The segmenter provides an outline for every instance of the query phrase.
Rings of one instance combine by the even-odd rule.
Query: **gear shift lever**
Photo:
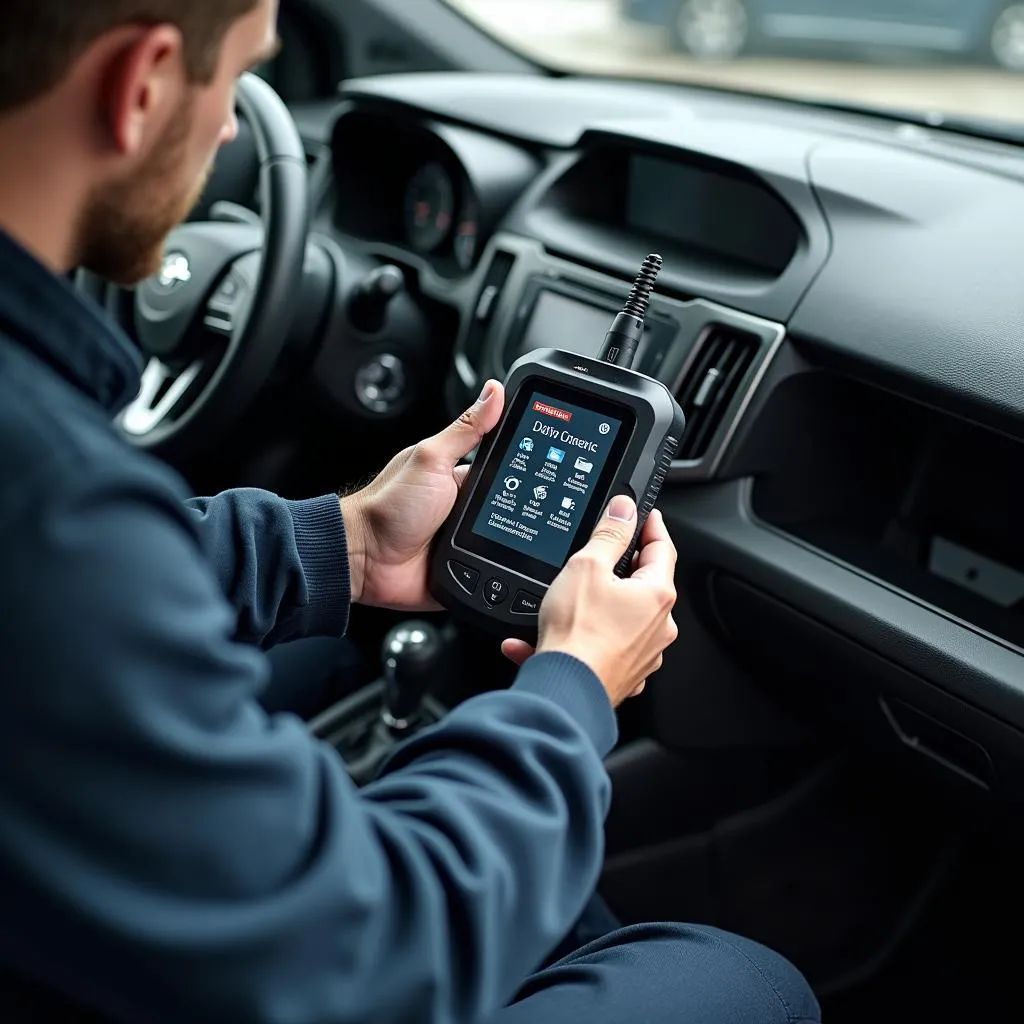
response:
[[[444,653],[444,644],[440,633],[430,622],[410,621],[395,628],[388,633],[383,644],[382,659],[385,685],[382,719],[392,734],[399,735],[413,727],[420,717],[424,699],[431,682],[436,681]]]
[[[309,724],[313,734],[334,746],[342,756],[350,775],[357,785],[363,785],[376,778],[388,755],[417,729],[441,721],[447,710],[428,689],[441,680],[447,652],[446,642],[439,630],[427,622],[409,621],[391,630],[385,640],[382,653],[383,677],[346,698]]]

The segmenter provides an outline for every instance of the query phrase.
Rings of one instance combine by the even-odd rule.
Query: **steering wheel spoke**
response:
[[[203,320],[203,326],[212,338],[229,341],[244,331],[251,313],[254,294],[259,280],[262,258],[260,253],[253,252],[241,257],[230,268],[206,304]]]
[[[139,394],[122,412],[119,419],[120,425],[129,436],[144,437],[166,422],[172,422],[174,413],[203,374],[204,360],[197,360],[183,371],[176,373],[158,359],[153,358],[148,363],[143,374]]]

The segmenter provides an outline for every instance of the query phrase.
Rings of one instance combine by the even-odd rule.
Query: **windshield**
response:
[[[1011,0],[447,0],[491,34],[544,65],[565,71],[689,82],[813,100],[989,121],[1024,123],[1024,3]]]

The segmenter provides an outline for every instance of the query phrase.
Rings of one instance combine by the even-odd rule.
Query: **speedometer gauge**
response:
[[[430,253],[437,249],[447,238],[452,226],[455,214],[455,190],[450,176],[441,164],[434,162],[420,167],[408,184],[405,200],[405,220],[407,240],[419,253]]]

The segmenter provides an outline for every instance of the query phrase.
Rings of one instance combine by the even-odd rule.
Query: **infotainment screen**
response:
[[[647,156],[635,156],[630,161],[625,222],[626,227],[647,237],[658,237],[671,240],[687,251],[702,250],[773,273],[781,273],[793,257],[798,240],[797,222],[781,201],[766,189],[753,183],[710,172],[705,169]]]
[[[520,344],[514,354],[515,359],[539,348],[555,348],[595,358],[599,358],[609,325],[615,311],[603,308],[546,289],[540,291]],[[642,366],[645,352],[651,340],[651,329],[648,324],[634,359],[634,366]]]
[[[636,423],[632,410],[609,402],[594,402],[590,396],[574,395],[570,389],[548,386],[542,389],[524,386],[496,442],[495,451],[501,454],[488,463],[495,468],[482,478],[470,504],[456,543],[486,556],[489,549],[498,561],[501,549],[517,551],[543,570],[534,577],[552,579],[571,553],[579,536],[581,541],[590,533]]]

